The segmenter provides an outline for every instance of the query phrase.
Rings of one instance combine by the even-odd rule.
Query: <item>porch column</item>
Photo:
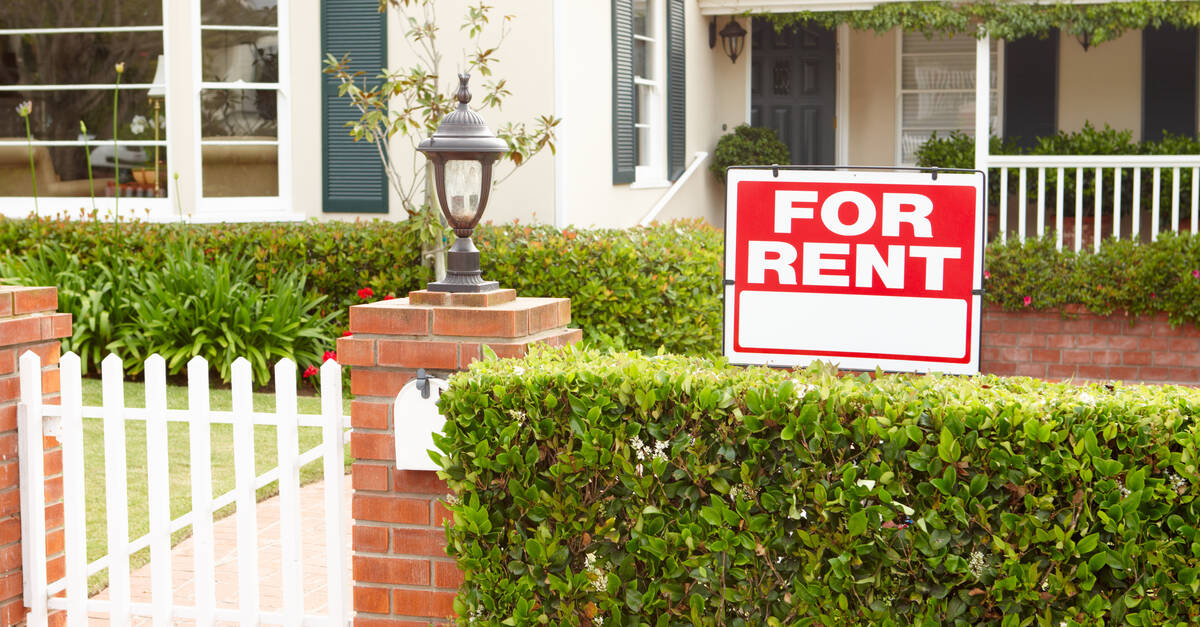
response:
[[[581,330],[566,328],[570,320],[570,301],[563,298],[518,298],[512,289],[462,295],[418,290],[403,298],[350,307],[350,336],[338,340],[338,362],[351,367],[352,479],[354,622],[357,627],[441,624],[453,620],[453,600],[462,577],[453,560],[446,555],[443,521],[450,517],[442,502],[449,490],[433,471],[397,470],[395,462],[394,426],[406,416],[393,413],[394,398],[420,367],[443,379],[482,357],[482,346],[487,345],[500,357],[522,357],[533,343],[562,346],[581,340]]]
[[[975,134],[975,169],[987,171],[987,163],[989,155],[990,135],[990,35],[984,33],[977,41],[976,61]]]

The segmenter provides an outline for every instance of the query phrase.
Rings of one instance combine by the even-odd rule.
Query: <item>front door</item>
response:
[[[773,128],[789,148],[792,165],[833,165],[835,158],[835,110],[836,36],[834,31],[812,27],[793,27],[777,33],[773,26],[761,20],[754,20],[751,59],[751,125]]]

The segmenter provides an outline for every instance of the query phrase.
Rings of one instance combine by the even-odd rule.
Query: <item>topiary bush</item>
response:
[[[753,127],[744,124],[736,127],[733,132],[723,135],[718,141],[709,170],[718,181],[724,184],[728,167],[742,165],[786,165],[791,163],[788,147],[780,139],[773,129],[762,127]]]
[[[527,359],[480,362],[453,378],[439,405],[447,420],[436,457],[455,496],[447,547],[466,577],[453,606],[462,624],[504,625],[1186,625],[1200,618],[1197,542],[1200,391],[1184,388],[1052,384],[1024,378],[908,376],[843,377],[818,366],[801,372],[732,368],[719,361],[673,356],[647,357],[572,350],[536,352]]]

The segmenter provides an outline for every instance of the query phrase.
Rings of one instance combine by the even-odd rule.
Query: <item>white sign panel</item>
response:
[[[734,363],[798,367],[820,359],[850,369],[971,374],[978,372],[986,181],[982,172],[873,170],[796,169],[782,168],[732,168],[727,172],[724,353]]]

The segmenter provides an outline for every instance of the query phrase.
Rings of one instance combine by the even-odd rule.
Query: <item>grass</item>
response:
[[[101,419],[84,419],[85,491],[87,514],[87,553],[89,563],[107,554],[106,498],[103,432]],[[127,464],[129,536],[132,540],[148,533],[147,451],[144,421],[130,420],[125,422]],[[171,519],[191,511],[189,426],[186,422],[168,422],[168,454]],[[235,487],[232,424],[213,424],[211,430],[213,497],[223,494]],[[275,426],[256,425],[254,430],[256,475],[276,467],[277,449]],[[299,449],[301,453],[321,443],[321,429],[316,427],[299,427]],[[84,405],[97,406],[101,404],[101,380],[84,378],[83,383]],[[144,407],[144,385],[126,381],[124,390],[126,407]],[[170,409],[187,409],[187,387],[168,386],[167,403]],[[230,389],[215,389],[210,391],[211,410],[230,410],[232,406]],[[301,483],[306,484],[324,478],[320,458],[301,469]],[[299,396],[298,405],[301,414],[320,414],[320,397]],[[253,399],[254,411],[274,412],[274,394],[256,393]],[[102,571],[89,578],[89,594],[107,587],[108,571]],[[149,550],[145,549],[131,556],[131,568],[137,568],[149,562]],[[274,482],[258,491],[259,500],[278,494],[278,483]],[[190,527],[174,534],[172,545],[190,535]],[[232,514],[235,506],[230,505],[217,512],[216,519]],[[345,465],[349,466],[350,458],[347,450]]]

